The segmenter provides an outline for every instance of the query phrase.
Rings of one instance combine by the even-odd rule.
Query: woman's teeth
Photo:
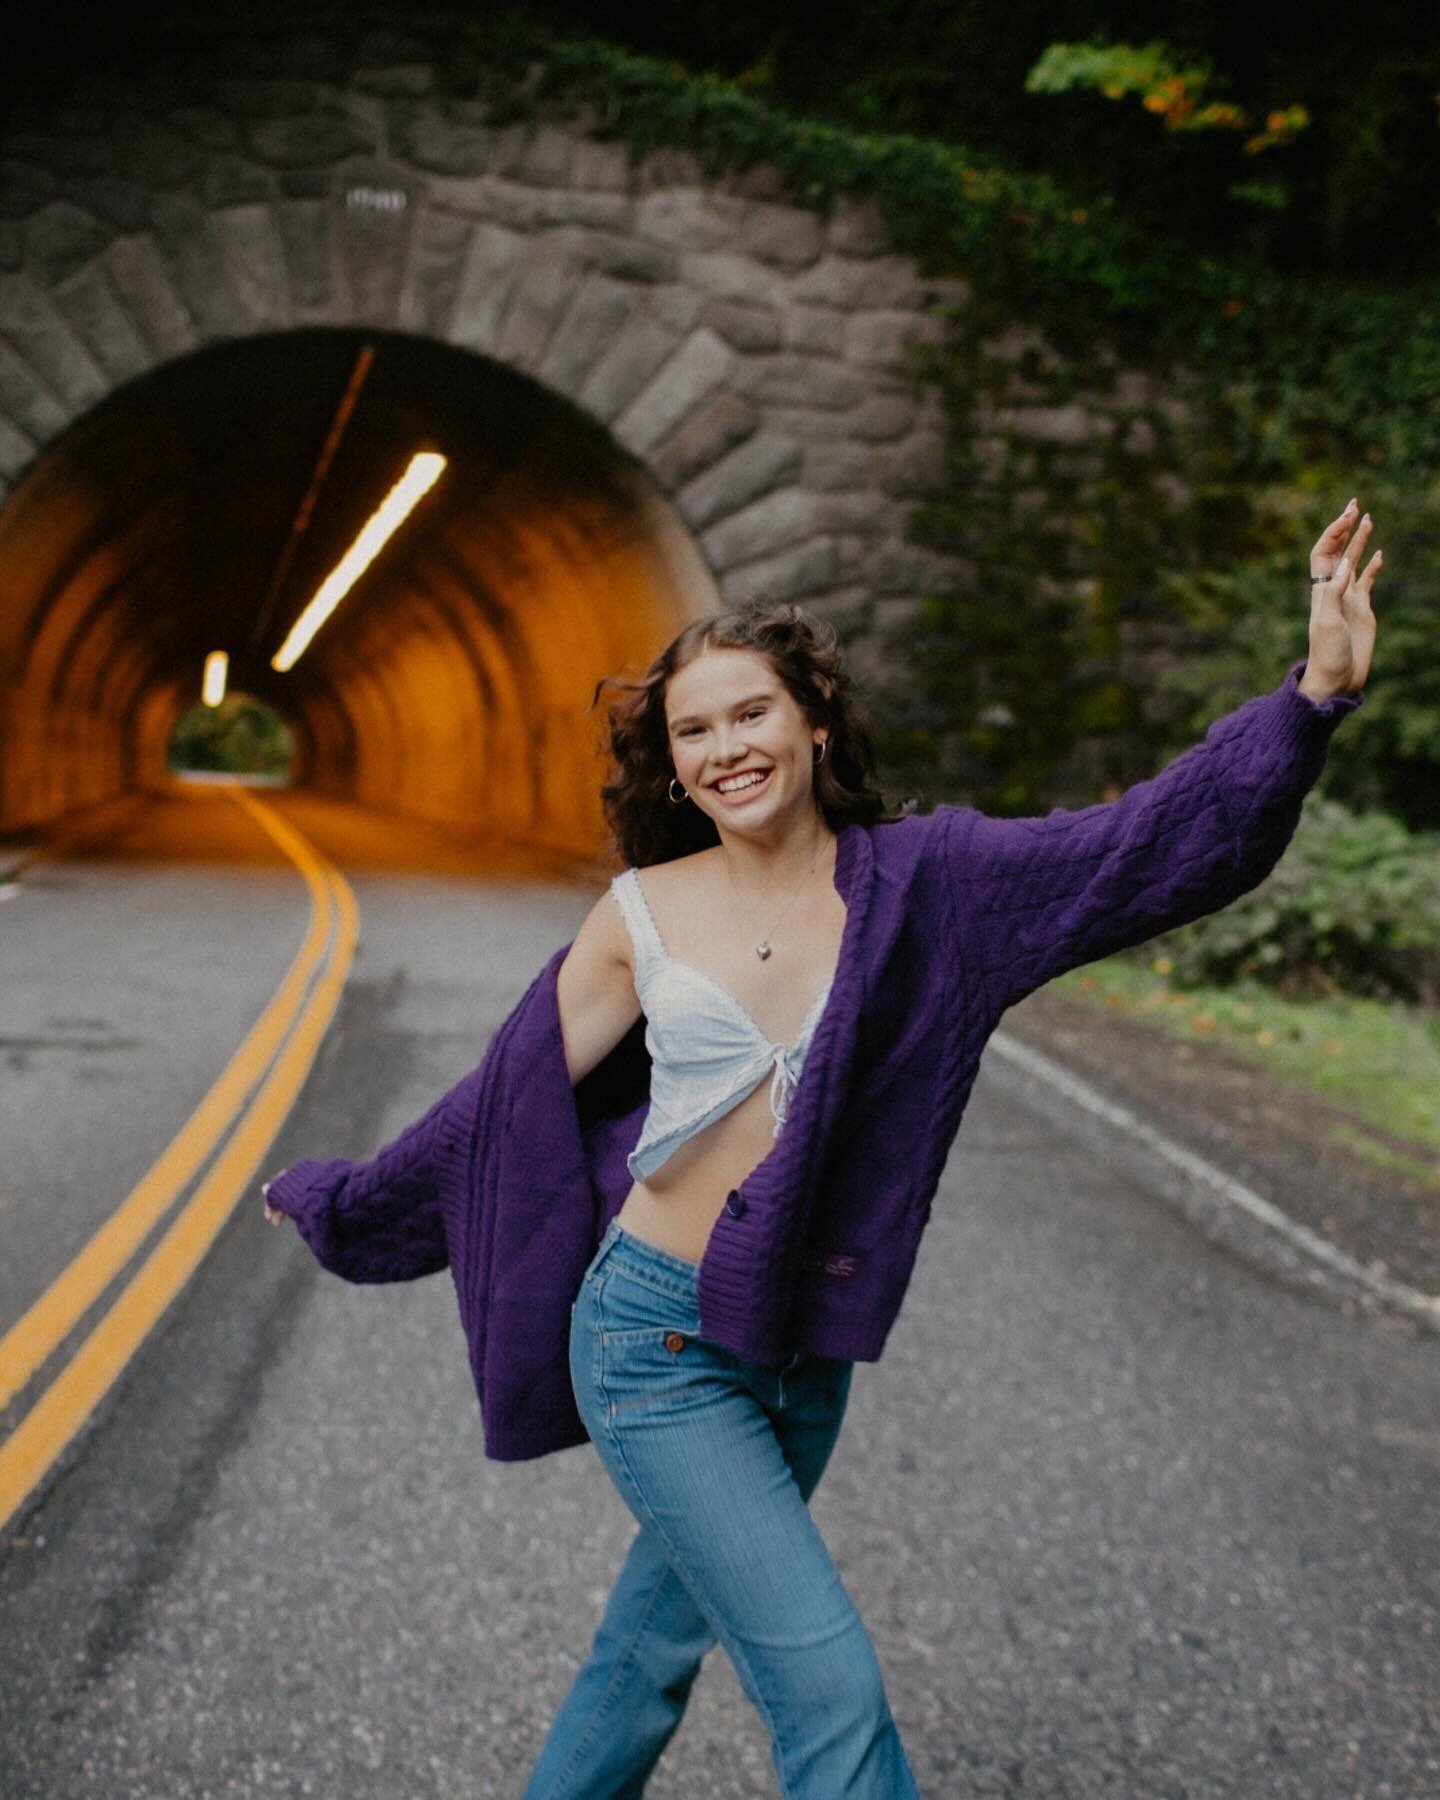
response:
[[[758,774],[751,774],[733,781],[725,781],[717,784],[718,791],[727,795],[740,792],[745,792],[764,783],[768,778],[769,770]]]

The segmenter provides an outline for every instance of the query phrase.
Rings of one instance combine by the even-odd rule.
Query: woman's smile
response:
[[[743,780],[738,776],[730,775],[719,777],[712,785],[713,789],[728,806],[738,805],[747,801],[767,787],[771,769],[762,771],[745,771]],[[728,785],[737,781],[741,784],[737,786]],[[753,779],[756,774],[760,776],[759,780]]]

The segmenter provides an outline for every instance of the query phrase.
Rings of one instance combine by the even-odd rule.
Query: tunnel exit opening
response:
[[[174,776],[217,773],[251,777],[277,785],[289,785],[295,758],[295,738],[282,716],[270,705],[252,695],[231,690],[216,706],[199,700],[178,717],[169,745],[167,767]]]
[[[0,828],[29,826],[231,755],[284,770],[295,785],[384,809],[591,854],[602,837],[600,720],[588,710],[601,675],[641,669],[681,624],[719,605],[713,582],[692,539],[644,466],[576,405],[491,358],[402,333],[311,328],[210,345],[115,389],[35,461],[0,512]],[[288,668],[274,666],[285,636],[418,452],[446,458],[445,477],[397,530]],[[223,652],[229,671],[226,702],[197,710],[206,660]]]

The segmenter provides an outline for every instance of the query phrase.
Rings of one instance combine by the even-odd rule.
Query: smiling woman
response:
[[[770,828],[757,834],[748,824],[737,853],[750,846],[773,850],[797,808],[816,810],[833,833],[852,820],[868,824],[903,816],[911,807],[889,808],[875,783],[875,751],[868,722],[856,703],[834,632],[797,606],[757,604],[698,620],[681,632],[638,681],[611,678],[596,685],[596,698],[610,688],[609,744],[616,772],[601,792],[620,854],[635,867],[665,862],[720,843],[724,821],[739,810],[722,804],[722,786],[749,770],[763,775],[791,773],[789,789],[765,814]],[[813,766],[813,774],[795,778],[800,755]],[[771,864],[772,877],[784,876],[778,864]],[[748,871],[758,881],[759,864]]]
[[[800,1800],[917,1794],[872,1642],[807,1507],[839,1432],[855,1361],[877,1361],[898,1312],[984,1046],[1007,1009],[1057,975],[1219,909],[1260,883],[1286,848],[1337,723],[1360,705],[1373,634],[1373,561],[1351,581],[1368,522],[1350,538],[1350,508],[1314,547],[1309,655],[1278,686],[1212,723],[1203,741],[1111,802],[1019,820],[947,804],[926,815],[886,807],[832,627],[792,606],[756,604],[685,627],[635,681],[621,681],[608,718],[616,771],[602,793],[624,868],[541,972],[472,1074],[367,1163],[301,1161],[269,1185],[271,1210],[293,1218],[322,1262],[353,1280],[401,1279],[452,1268],[491,1455],[514,1460],[589,1440],[639,1526],[593,1642],[525,1788],[526,1800],[640,1793],[682,1716],[702,1658],[718,1640],[769,1730],[781,1791]]]

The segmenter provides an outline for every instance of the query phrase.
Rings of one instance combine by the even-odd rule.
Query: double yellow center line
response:
[[[358,938],[358,911],[352,890],[340,871],[271,807],[241,787],[223,789],[244,808],[299,869],[311,896],[312,912],[304,940],[269,1004],[180,1132],[81,1252],[0,1341],[0,1407],[7,1405],[31,1381],[115,1280],[218,1145],[220,1150],[197,1189],[106,1311],[0,1448],[0,1529],[15,1515],[104,1397],[206,1253],[240,1200],[253,1190],[258,1203],[257,1171],[303,1086],[343,991]]]

